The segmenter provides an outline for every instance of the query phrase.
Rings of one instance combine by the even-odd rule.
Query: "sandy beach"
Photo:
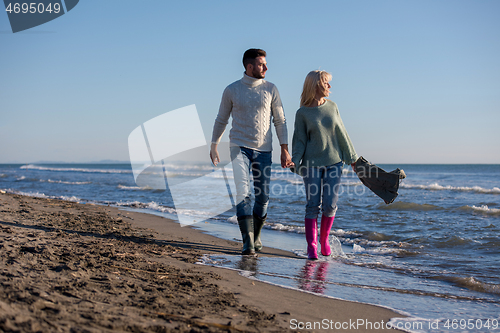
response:
[[[0,332],[168,332],[247,331],[251,332],[320,331],[327,327],[332,331],[380,332],[381,323],[402,315],[387,309],[370,305],[333,299],[271,285],[246,278],[231,270],[196,264],[203,254],[240,254],[239,242],[220,239],[203,233],[192,227],[181,227],[178,223],[158,216],[121,210],[117,208],[0,193]],[[268,248],[258,255],[296,258],[294,253]],[[245,259],[251,265],[252,257]]]

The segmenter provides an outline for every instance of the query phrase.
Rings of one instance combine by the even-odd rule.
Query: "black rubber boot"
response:
[[[262,228],[266,221],[267,215],[267,214],[263,217],[261,218],[255,215],[255,213],[253,214],[254,234],[254,247],[256,252],[261,251],[263,246],[262,247],[261,236],[260,238]]]
[[[242,235],[243,245],[242,255],[250,255],[255,254],[254,239],[254,228],[253,217],[249,216],[238,217],[238,223]]]

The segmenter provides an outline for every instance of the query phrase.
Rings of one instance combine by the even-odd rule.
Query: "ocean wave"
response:
[[[288,183],[292,185],[301,186],[303,186],[304,183],[302,178],[297,176],[298,177],[291,177],[281,178],[277,177],[275,178],[271,178],[271,181],[283,181]],[[359,181],[347,181],[341,180],[341,181],[340,185],[348,187],[353,186],[357,186],[364,185]]]
[[[398,248],[381,246],[370,248],[366,248],[362,246],[357,244],[353,244],[353,253],[356,254],[361,254],[382,255],[389,255],[398,254],[402,252],[407,252],[406,250]]]
[[[434,246],[438,248],[445,248],[462,247],[462,248],[470,244],[475,243],[475,241],[471,239],[462,237],[460,236],[453,235],[446,238],[441,238],[434,242]]]
[[[459,208],[466,211],[471,211],[477,213],[481,213],[489,215],[498,216],[500,216],[500,209],[496,208],[490,208],[486,205],[483,205],[479,207],[474,206],[470,206],[466,205],[468,206],[463,206]]]
[[[56,183],[60,184],[77,185],[85,185],[93,183],[89,181],[85,182],[73,182],[58,180],[54,180],[48,179],[47,181],[41,180],[40,180],[41,182]]]
[[[154,211],[171,215],[167,218],[176,219],[180,215],[186,217],[192,217],[208,219],[214,215],[209,211],[198,210],[178,209],[174,208],[165,206],[153,201],[147,203],[136,201],[131,201],[129,202],[108,202],[109,205],[139,209]]]
[[[407,211],[429,211],[448,210],[451,212],[463,211],[467,212],[484,214],[492,216],[500,216],[500,208],[489,208],[486,204],[479,207],[473,205],[471,206],[467,205],[459,207],[449,209],[442,207],[430,204],[421,204],[409,202],[399,201],[388,205],[383,204],[379,204],[375,207],[380,210]]]
[[[354,231],[339,229],[332,229],[330,233],[332,240],[337,239],[343,244],[347,245],[351,245],[356,248],[362,249],[363,253],[383,255],[392,254],[398,254],[409,250],[405,249],[410,246],[410,244],[403,242],[380,240],[371,240],[362,238],[363,234]],[[271,222],[267,221],[263,228],[279,231],[300,234],[305,234],[305,227],[300,225],[291,225],[278,222]],[[232,223],[237,224],[237,219],[235,215],[227,220]],[[361,247],[363,246],[368,248]]]
[[[20,191],[9,189],[5,189],[5,192],[12,194],[20,195],[24,196],[40,198],[55,199],[59,200],[75,202],[80,202],[78,203],[84,202],[83,200],[75,196],[53,196],[47,195],[43,193],[37,192],[28,192]]]
[[[445,208],[437,206],[430,204],[419,204],[411,202],[397,201],[397,202],[390,204],[391,205],[380,204],[376,207],[377,209],[386,210],[400,210],[407,211],[405,210],[414,211],[423,211],[442,210]]]
[[[152,190],[154,189],[148,186],[141,187],[139,186],[130,186],[120,185],[120,183],[117,187],[118,189],[127,190],[144,190],[144,191],[148,190]]]
[[[287,225],[282,223],[266,221],[264,228],[267,229],[276,230],[286,232],[296,233],[303,234],[305,233],[305,228],[301,226]],[[227,219],[227,221],[231,223],[236,224],[238,223],[236,214]]]
[[[340,237],[357,237],[362,236],[362,234],[357,232],[352,231],[348,231],[341,229],[336,229],[331,231],[335,236]]]
[[[249,269],[245,267],[241,268],[241,262],[238,256],[224,255],[206,255],[202,257],[200,264],[219,267],[239,271],[241,275],[250,279],[257,280],[287,288],[299,290],[308,292],[303,288],[297,288],[297,281],[299,284],[308,283],[318,283],[324,286],[331,285],[352,288],[356,288],[362,290],[373,290],[405,295],[414,295],[420,297],[424,296],[445,299],[498,304],[498,302],[488,297],[471,296],[433,290],[411,288],[377,283],[377,279],[360,281],[356,279],[350,279],[349,281],[335,280],[327,277],[316,275],[307,276],[292,274],[288,270],[280,271],[276,271],[275,266],[285,267],[289,264],[286,261],[276,262],[275,258],[272,259],[263,257],[259,261],[259,267],[257,271]],[[334,297],[327,291],[336,289],[326,287],[327,293],[321,293],[323,297],[341,299],[337,292]],[[339,262],[346,263],[350,261],[326,258],[321,258],[320,262],[327,262],[333,259],[338,265]],[[304,250],[293,250],[294,253],[302,257],[307,256]],[[411,315],[400,310],[391,309],[406,315]],[[390,268],[392,267],[383,265],[376,268],[385,267]],[[349,256],[340,255],[339,257],[349,258]],[[434,304],[433,300],[429,298],[430,304]],[[392,299],[390,294],[383,295]],[[363,264],[360,266],[370,267],[372,266]],[[273,281],[271,283],[267,277],[271,277]],[[420,320],[427,320],[431,322],[430,320],[421,318]],[[337,268],[343,268],[340,264]],[[404,318],[404,320],[408,320],[412,318]],[[342,296],[346,297],[347,293]]]
[[[211,170],[215,167],[210,164],[211,163],[208,163],[204,164],[165,164],[165,169],[172,170]]]
[[[182,172],[177,172],[167,171],[166,176],[168,180],[168,178],[177,177],[187,177],[198,178],[203,177],[218,178],[215,174],[211,172],[205,173]],[[222,177],[223,176],[219,177],[222,178]]]
[[[362,238],[363,234],[355,231],[340,229],[332,229],[330,234],[332,238],[338,238],[343,244],[360,246],[361,245],[370,247],[371,248],[365,251],[368,253],[379,254],[398,253],[405,250],[410,244],[404,242],[400,242],[383,240],[373,240]],[[274,230],[298,234],[305,234],[305,227],[301,225],[292,225],[284,223],[267,221],[263,228]],[[237,224],[237,219],[235,214],[226,221]]]
[[[485,293],[500,294],[500,285],[482,282],[478,280],[473,277],[459,277],[461,278],[452,277],[447,279],[459,286],[464,287],[471,290]]]
[[[353,182],[345,181],[347,182],[341,182],[341,185],[346,186],[356,186],[363,185],[361,181]]]
[[[0,178],[6,178],[9,176],[6,174],[0,174]]]
[[[287,182],[292,185],[303,185],[303,182],[302,178],[289,178],[285,179],[281,178],[276,178],[271,180],[283,180]]]
[[[267,222],[264,228],[281,231],[295,233],[304,234],[305,232],[305,228],[300,226],[287,225],[280,223],[271,223]]]
[[[164,213],[175,214],[176,210],[173,208],[164,206],[154,202],[145,203],[137,201],[133,201],[131,202],[124,202],[108,203],[111,205],[122,207],[136,208],[143,209],[147,209],[156,211]]]
[[[479,186],[465,187],[460,187],[448,185],[446,186],[439,185],[438,183],[433,183],[428,185],[424,185],[412,184],[401,183],[400,186],[401,188],[410,189],[418,189],[436,191],[448,190],[452,191],[473,192],[485,194],[500,194],[500,188],[494,187],[491,189],[483,188]]]
[[[102,173],[119,174],[123,173],[127,174],[132,173],[132,170],[114,169],[108,169],[86,168],[76,168],[50,167],[40,166],[29,164],[31,165],[24,165],[20,167],[20,169],[31,170],[47,171],[60,172],[71,172],[94,173]]]
[[[58,184],[77,185],[85,185],[93,183],[89,181],[79,182],[66,181],[58,180],[47,179],[47,180],[35,178],[27,178],[26,176],[23,176],[16,178],[16,181],[29,181],[33,182],[52,183]]]
[[[98,201],[90,201],[79,198],[75,196],[53,196],[38,192],[26,192],[9,189],[3,190],[7,193],[20,195],[25,196],[41,198],[54,199],[73,202],[82,203],[91,203],[99,205],[107,205],[120,207],[124,207],[146,209],[152,210],[164,213],[172,214],[176,214],[175,208],[166,207],[155,202],[144,203],[137,201],[128,202]]]

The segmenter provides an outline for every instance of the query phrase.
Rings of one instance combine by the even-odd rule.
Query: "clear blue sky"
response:
[[[18,162],[25,163],[43,160],[74,162],[96,161],[106,159],[128,161],[128,135],[140,124],[163,113],[195,103],[208,141],[224,87],[243,76],[242,55],[247,48],[255,47],[267,50],[268,71],[266,79],[276,84],[283,100],[290,138],[304,78],[309,71],[320,68],[333,73],[331,99],[337,103],[350,136],[359,154],[376,163],[500,163],[500,0],[407,1],[396,0],[344,1],[180,1],[82,0],[73,10],[59,18],[24,32],[12,33],[6,12],[0,12],[0,163]]]

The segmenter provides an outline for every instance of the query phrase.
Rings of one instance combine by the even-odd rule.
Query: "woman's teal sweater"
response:
[[[295,125],[292,143],[292,162],[296,165],[292,170],[300,175],[300,168],[307,167],[312,167],[327,166],[342,162],[349,164],[354,163],[358,158],[352,143],[345,128],[339,113],[337,105],[330,100],[326,100],[326,102],[317,107],[302,107],[297,110],[295,120]]]

